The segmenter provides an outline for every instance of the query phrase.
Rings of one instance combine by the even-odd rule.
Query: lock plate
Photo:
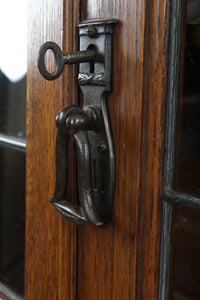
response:
[[[107,110],[107,93],[111,91],[112,87],[112,48],[114,27],[118,20],[111,19],[107,20],[92,20],[80,23],[78,26],[79,29],[80,51],[95,49],[96,53],[96,57],[94,61],[81,63],[79,66],[78,82],[83,93],[84,100],[83,107],[91,106],[96,108],[98,111],[98,128],[94,131],[88,131],[88,135],[90,143],[91,155],[92,188],[96,207],[102,219],[105,221],[110,214],[113,204],[115,177],[115,158],[111,132]]]
[[[114,30],[114,26],[118,21],[113,19],[106,20],[92,20],[80,23],[79,25],[80,51],[90,50],[96,48],[96,58],[94,62],[87,62],[80,64],[79,69],[79,73],[78,78],[80,86],[87,85],[104,86],[107,92],[111,91],[111,86],[112,80],[111,76],[112,72],[112,43]]]

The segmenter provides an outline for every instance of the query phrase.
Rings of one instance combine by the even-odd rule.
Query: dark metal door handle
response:
[[[84,22],[78,25],[79,29],[80,43],[80,51],[78,52],[63,55],[59,47],[54,42],[47,42],[41,46],[38,59],[38,65],[40,72],[46,79],[51,80],[56,79],[62,72],[65,64],[80,63],[78,79],[84,98],[83,108],[72,105],[64,107],[57,115],[56,120],[56,124],[58,129],[56,143],[56,182],[54,195],[50,198],[50,202],[54,205],[59,212],[70,221],[77,224],[89,222],[97,226],[102,226],[108,218],[112,210],[115,178],[115,160],[110,128],[107,111],[106,100],[106,95],[111,89],[112,57],[112,38],[114,27],[116,20],[95,20]],[[65,199],[67,189],[68,167],[67,157],[69,140],[70,136],[72,136],[76,146],[78,166],[78,179],[79,205],[75,205]],[[55,58],[55,69],[53,73],[49,73],[46,68],[44,60],[45,53],[49,48],[53,51]]]

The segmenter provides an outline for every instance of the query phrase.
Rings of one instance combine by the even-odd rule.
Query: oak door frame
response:
[[[54,158],[56,129],[54,123],[56,113],[66,104],[78,104],[78,90],[74,78],[76,67],[68,68],[62,77],[53,82],[47,82],[39,76],[37,68],[37,55],[41,44],[50,39],[58,43],[64,51],[74,51],[77,47],[77,32],[74,26],[84,17],[99,17],[113,12],[111,17],[124,18],[120,25],[126,27],[125,21],[127,12],[123,1],[119,0],[115,3],[88,1],[67,1],[57,0],[43,1],[39,0],[33,1],[29,0],[29,43],[27,91],[27,163],[26,186],[26,300],[45,298],[49,300],[62,299],[76,299],[79,283],[77,260],[77,250],[80,246],[77,242],[77,227],[70,224],[52,208],[48,202],[49,195],[53,194],[55,173]],[[170,1],[150,0],[127,0],[126,4],[131,6],[134,10],[140,14],[139,24],[136,24],[135,32],[139,36],[131,35],[136,45],[143,42],[142,54],[136,53],[142,57],[142,61],[137,61],[134,65],[136,75],[140,74],[137,84],[142,84],[142,92],[139,100],[140,112],[134,118],[138,120],[139,128],[128,128],[137,131],[138,139],[138,162],[134,167],[138,168],[137,188],[134,192],[137,210],[134,214],[137,226],[133,239],[135,238],[134,254],[135,266],[132,285],[135,299],[158,299],[161,229],[162,196],[163,174],[166,96],[167,84],[168,41],[169,31]],[[72,165],[70,182],[71,190],[67,192],[69,198],[77,191],[74,182],[76,168]],[[117,54],[115,49],[115,59],[122,59],[126,53]],[[119,130],[115,125],[112,118],[113,131]],[[119,11],[114,16],[115,4]],[[129,85],[137,83],[130,78]],[[123,36],[123,39],[128,41],[129,36]],[[115,140],[115,144],[119,144],[120,140]],[[142,73],[137,73],[140,67]],[[133,17],[130,11],[129,18]],[[121,109],[125,102],[121,103]],[[114,227],[115,233],[118,227]],[[132,49],[128,49],[130,54]],[[93,229],[88,229],[89,233]],[[119,34],[118,38],[122,39]]]

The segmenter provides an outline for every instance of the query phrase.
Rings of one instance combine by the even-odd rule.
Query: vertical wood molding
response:
[[[116,190],[113,217],[111,221],[103,231],[85,227],[80,227],[78,236],[79,244],[79,289],[82,300],[91,298],[104,299],[158,299],[161,229],[163,168],[164,158],[165,117],[166,107],[169,19],[170,1],[154,1],[150,0],[138,1],[105,1],[83,0],[82,5],[82,19],[101,17],[115,17],[120,21],[115,30],[114,52],[114,64],[113,93],[109,96],[108,103],[110,109],[116,155],[116,166],[117,170],[116,183]],[[93,277],[86,276],[93,273]]]
[[[76,227],[68,223],[50,204],[48,200],[54,191],[55,179],[55,139],[56,135],[55,116],[62,109],[65,104],[69,104],[77,102],[74,80],[74,74],[71,68],[64,70],[64,75],[52,82],[45,81],[39,73],[37,66],[37,57],[40,46],[46,41],[50,40],[56,42],[65,51],[73,51],[76,45],[75,38],[74,25],[78,23],[79,15],[79,1],[29,0],[28,61],[27,100],[27,135],[26,188],[26,300],[45,299],[51,300],[76,299]],[[71,198],[75,191],[74,178],[70,176],[69,183],[71,189],[67,196]],[[53,63],[48,61],[50,65]],[[71,173],[73,175],[73,167]]]
[[[78,256],[79,260],[78,271],[78,298],[82,300],[91,299],[107,300],[114,299],[135,299],[136,265],[137,236],[138,198],[140,174],[140,151],[141,129],[142,95],[143,69],[144,29],[144,1],[137,0],[113,1],[83,0],[81,9],[82,20],[94,18],[115,18],[120,21],[116,26],[114,35],[113,56],[114,54],[113,75],[113,91],[108,97],[108,103],[111,120],[116,158],[116,185],[113,214],[110,223],[106,225],[104,229],[96,229],[90,226],[83,226],[79,228],[78,235],[79,249]]]
[[[146,0],[145,19],[144,65],[143,88],[141,147],[140,165],[141,167],[140,180],[138,220],[137,263],[137,272],[136,299],[158,299],[159,279],[160,253],[161,235],[162,201],[163,171],[164,157],[164,148],[166,110],[167,86],[168,56],[169,24],[170,1],[160,1]]]

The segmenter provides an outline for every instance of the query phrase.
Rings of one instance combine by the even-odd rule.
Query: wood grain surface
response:
[[[170,16],[170,1],[151,1],[146,1],[145,20],[144,68],[143,69],[143,91],[141,141],[140,172],[140,185],[138,203],[139,203],[138,216],[138,233],[137,256],[137,266],[136,299],[158,299],[160,249],[162,206],[162,198],[163,167],[164,149],[166,106],[167,84],[169,30]]]
[[[109,95],[108,102],[112,125],[116,159],[116,186],[113,215],[111,221],[102,231],[88,226],[80,227],[78,231],[78,299],[108,299],[158,299],[159,268],[161,225],[161,201],[163,166],[166,92],[167,80],[168,29],[169,23],[169,1],[106,1],[84,0],[81,7],[82,19],[114,17],[120,21],[116,27],[114,39],[113,93]]]
[[[161,199],[164,146],[165,114],[169,18],[169,1],[149,0],[82,0],[80,8],[77,1],[29,0],[30,6],[28,91],[27,108],[27,174],[26,231],[26,299],[46,299],[51,300],[60,299],[99,300],[158,299],[158,289],[161,223]],[[113,91],[108,98],[108,102],[116,156],[116,187],[113,213],[110,222],[101,230],[88,225],[76,227],[70,224],[47,202],[54,189],[55,171],[54,161],[56,128],[54,124],[55,114],[66,104],[77,103],[76,69],[70,66],[66,67],[62,77],[53,82],[46,82],[39,74],[37,68],[37,55],[40,45],[47,40],[53,40],[68,51],[76,49],[76,33],[74,27],[77,22],[81,11],[81,20],[96,18],[117,18],[119,21],[116,27],[114,38]],[[75,168],[74,163],[71,170],[69,196],[71,200],[76,197],[75,176]]]
[[[82,20],[92,18],[115,18],[119,21],[115,28],[113,52],[113,93],[108,96],[108,103],[111,120],[116,158],[116,185],[113,214],[109,224],[102,230],[87,226],[79,228],[78,235],[79,254],[78,259],[78,295],[80,300],[91,299],[103,300],[116,299],[135,299],[135,285],[137,234],[138,197],[139,185],[139,174],[140,170],[139,165],[141,130],[142,95],[143,59],[144,37],[144,1],[100,1],[86,0],[82,2],[81,14]]]
[[[45,42],[50,40],[55,42],[66,52],[74,51],[77,41],[75,33],[75,26],[79,21],[79,1],[30,0],[29,2],[28,61],[27,102],[27,148],[26,201],[26,299],[36,299],[40,300],[45,299],[51,300],[60,299],[75,299],[76,295],[76,227],[68,223],[50,204],[48,200],[54,191],[55,177],[55,139],[56,135],[55,116],[62,109],[65,104],[71,104],[77,102],[77,87],[75,87],[74,73],[74,67],[68,67],[64,75],[52,82],[45,81],[39,73],[37,66],[37,57],[40,46]],[[74,167],[70,168],[69,185],[71,187],[67,196],[71,199],[75,194],[75,186]],[[48,69],[55,62],[48,60]],[[72,154],[68,160],[72,161]]]

